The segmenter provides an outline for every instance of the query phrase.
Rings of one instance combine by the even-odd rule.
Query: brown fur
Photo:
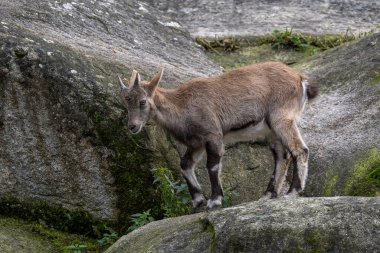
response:
[[[188,123],[191,122],[190,127],[196,127],[198,131],[202,131],[218,135],[222,135],[230,131],[231,129],[238,128],[250,122],[258,122],[268,116],[270,112],[280,110],[283,117],[293,118],[299,114],[302,107],[301,100],[303,89],[301,84],[302,76],[285,65],[278,63],[269,63],[253,65],[231,71],[219,76],[208,78],[201,78],[195,79],[185,84],[174,90],[168,90],[161,88],[157,88],[154,100],[158,110],[166,110],[165,115],[171,115],[167,118],[163,119],[157,118],[159,123],[170,131],[170,126],[166,123],[176,121],[174,132],[187,132],[189,131],[181,131],[189,127]],[[176,120],[170,117],[176,117]],[[176,136],[178,133],[172,133]]]

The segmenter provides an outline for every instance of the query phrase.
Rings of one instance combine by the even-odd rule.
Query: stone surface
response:
[[[154,192],[149,175],[154,160],[160,165],[166,165],[159,153],[156,160],[147,151],[145,160],[134,158],[143,151],[134,145],[140,141],[131,137],[123,127],[125,112],[119,101],[119,90],[116,74],[128,76],[132,68],[136,68],[147,78],[152,76],[162,65],[165,69],[164,82],[168,87],[188,78],[220,72],[220,68],[210,62],[192,40],[187,32],[174,25],[170,19],[146,5],[132,1],[113,1],[109,0],[76,2],[68,1],[53,2],[49,1],[0,1],[0,197],[9,195],[26,200],[40,200],[61,205],[70,209],[83,208],[99,218],[115,219],[119,211],[126,213],[140,211],[144,205],[152,205],[153,198],[141,198]]]
[[[153,222],[121,238],[105,252],[107,253],[148,252],[247,252],[376,252],[380,251],[378,240],[380,236],[380,198],[334,197],[336,198],[305,198],[281,200],[259,201],[245,204],[208,213],[203,213]]]
[[[305,140],[309,147],[311,156],[309,179],[306,193],[311,196],[319,196],[327,194],[326,188],[329,183],[333,189],[331,195],[342,195],[349,179],[355,173],[354,169],[355,165],[367,157],[370,149],[380,149],[380,83],[374,81],[380,72],[380,33],[376,33],[357,42],[339,47],[324,53],[298,66],[311,76],[318,84],[323,94],[307,107],[300,123],[301,128],[304,133]],[[335,177],[335,182],[330,181]]]
[[[315,34],[342,34],[346,33],[347,29],[356,33],[368,31],[375,28],[380,22],[380,3],[377,1],[366,0],[362,1],[348,0],[343,1],[339,0],[320,0],[316,1],[308,0],[278,0],[274,1],[260,0],[253,1],[247,0],[226,0],[222,1],[218,0],[196,0],[174,1],[162,0],[158,1],[150,0],[143,0],[151,5],[158,8],[168,15],[178,20],[180,24],[187,28],[193,36],[208,37],[220,36],[221,37],[230,35],[239,36],[256,36],[271,33],[276,29],[294,28],[294,30],[301,32]]]

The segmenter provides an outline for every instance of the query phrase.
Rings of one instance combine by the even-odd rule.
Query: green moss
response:
[[[380,82],[380,72],[377,72],[371,81],[371,86],[375,86],[379,84]]]
[[[199,221],[202,227],[202,232],[205,232],[211,235],[210,250],[211,253],[215,252],[215,241],[216,235],[215,230],[211,222],[206,218],[203,218],[199,220]]]
[[[52,104],[62,104],[61,98],[67,96],[73,99],[74,103],[64,103],[64,109],[68,116],[85,113],[87,117],[83,116],[87,128],[82,132],[75,132],[77,139],[86,138],[95,146],[106,147],[111,151],[111,155],[105,159],[110,166],[118,199],[117,208],[119,212],[117,225],[119,229],[125,231],[129,226],[130,215],[152,208],[152,214],[159,218],[162,213],[150,170],[152,162],[155,158],[154,153],[145,146],[147,136],[144,132],[137,136],[131,136],[125,128],[125,115],[116,115],[114,108],[121,105],[115,104],[115,100],[109,98],[114,95],[112,87],[107,85],[116,81],[115,74],[128,72],[128,68],[134,68],[130,65],[127,67],[121,64],[117,64],[100,56],[89,56],[72,48],[68,44],[58,43],[50,44],[21,28],[8,31],[20,37],[27,37],[37,42],[28,44],[28,51],[39,53],[38,61],[29,63],[34,64],[40,63],[47,67],[39,70],[48,81],[49,94]],[[59,210],[49,213],[46,218],[39,207],[38,212],[44,222],[47,217],[50,225],[58,228],[62,223],[62,230],[72,230],[67,228],[67,221],[62,219],[61,215],[67,214],[72,219],[74,214],[65,212],[61,213]],[[88,218],[89,222],[75,218],[81,233],[95,234],[91,217],[81,213],[80,218]],[[26,213],[29,206],[19,202],[15,205],[22,218],[38,220],[40,216]],[[73,78],[68,75],[62,75],[58,73],[66,73],[73,68],[80,74],[85,74],[86,78]],[[19,44],[17,40],[9,42],[7,37],[7,50],[13,50],[15,44]],[[55,51],[52,57],[46,57],[46,51]],[[87,92],[76,92],[77,86]],[[8,214],[13,216],[12,211],[7,209]],[[101,80],[96,76],[104,76]],[[91,232],[85,231],[86,227]]]
[[[310,247],[311,251],[309,252],[317,253],[326,252],[330,252],[333,248],[334,243],[334,239],[324,232],[321,232],[317,230],[307,230],[305,233],[304,237],[307,244]]]
[[[352,170],[352,174],[349,179],[348,179],[344,189],[344,194],[354,196],[380,196],[380,150],[377,148],[373,148],[360,160],[355,164]]]
[[[32,252],[72,252],[67,249],[67,246],[75,244],[86,245],[86,252],[102,252],[106,249],[101,247],[97,244],[96,239],[89,238],[82,235],[72,234],[62,232],[48,227],[42,224],[11,218],[0,217],[0,251],[3,252],[20,252],[17,247],[25,247],[24,243],[27,247],[24,252],[28,252],[28,248],[35,250]],[[7,249],[1,242],[8,242]]]
[[[235,50],[240,48],[240,40],[235,37],[231,36],[231,37],[220,38],[222,39],[215,38],[214,40],[209,40],[204,38],[200,38],[200,37],[195,38],[196,42],[203,47],[208,50],[213,50],[216,48],[220,48],[224,50],[225,51],[235,51]]]
[[[305,53],[290,49],[282,50],[278,50],[274,48],[269,44],[264,44],[259,46],[250,46],[242,47],[232,52],[226,52],[221,49],[216,49],[212,51],[208,51],[207,54],[214,62],[223,67],[227,70],[260,62],[269,61],[279,61],[283,62],[287,64],[293,64],[310,55],[310,53]]]
[[[292,31],[292,29],[287,29],[283,30],[275,30],[270,34],[255,36],[235,37],[231,36],[209,39],[197,37],[195,41],[207,50],[222,49],[225,51],[233,51],[242,47],[257,46],[268,44],[276,48],[290,48],[300,50],[302,51],[309,46],[313,46],[322,50],[326,50],[340,45],[347,42],[353,41],[359,38],[372,34],[374,32],[363,33],[356,35],[352,34],[338,35],[316,35],[304,34]]]
[[[37,221],[49,227],[66,232],[81,234],[93,237],[101,237],[103,233],[107,231],[106,227],[111,224],[108,224],[103,221],[95,219],[87,212],[83,210],[79,210],[70,211],[59,205],[48,204],[42,201],[21,201],[13,197],[8,196],[0,198],[0,214],[6,216],[20,218],[31,221]]]
[[[329,252],[333,252],[337,251],[342,252],[356,252],[356,247],[353,245],[345,238],[336,233],[334,229],[328,230],[318,228],[314,227],[309,227],[304,230],[301,233],[297,231],[291,230],[284,234],[284,238],[291,238],[287,243],[286,249],[281,249],[282,252],[292,253],[307,252],[316,253]]]
[[[145,210],[151,209],[155,218],[161,218],[163,212],[160,209],[159,197],[153,184],[153,179],[150,166],[153,163],[154,157],[153,151],[146,147],[145,143],[147,139],[147,135],[144,131],[138,135],[131,135],[125,127],[126,123],[124,118],[111,118],[105,110],[106,106],[97,108],[84,108],[91,119],[93,124],[96,135],[96,139],[98,145],[105,146],[113,151],[110,161],[113,176],[115,180],[116,191],[118,196],[117,208],[120,212],[118,218],[118,229],[123,234],[130,225],[130,217],[132,214],[139,213]]]
[[[339,175],[327,175],[328,180],[325,181],[324,192],[324,196],[333,196],[334,190],[336,186],[339,179]],[[331,169],[331,173],[327,173],[330,174],[332,173],[333,169],[332,171]]]
[[[28,51],[23,48],[17,48],[13,50],[15,51],[14,52],[16,56],[16,57],[21,58],[25,57],[28,53]]]
[[[380,166],[376,167],[373,171],[369,173],[368,178],[368,180],[374,184],[378,187],[380,187]]]
[[[126,232],[127,228],[131,225],[130,220],[130,216],[135,213],[139,213],[145,210],[152,209],[151,213],[158,219],[162,215],[162,211],[159,206],[159,198],[153,185],[153,177],[150,171],[155,155],[146,145],[148,138],[146,132],[143,132],[138,135],[131,135],[126,127],[126,113],[117,116],[114,111],[113,106],[122,106],[113,104],[110,108],[110,102],[115,100],[109,97],[116,95],[111,92],[106,92],[98,85],[89,85],[95,101],[89,101],[86,98],[81,106],[81,111],[85,112],[90,120],[88,130],[83,137],[89,137],[94,146],[106,147],[112,151],[112,155],[106,158],[111,170],[117,195],[117,205],[118,213],[116,230],[122,234]],[[71,67],[79,72],[88,73],[90,81],[97,80],[96,75],[101,75],[106,77],[101,81],[104,83],[115,81],[115,73],[122,73],[128,71],[125,66],[120,65],[110,62],[106,59],[99,57],[90,58],[75,51],[74,58],[82,60],[74,61],[71,57],[68,61],[70,64],[74,62],[82,65]],[[73,52],[66,48],[62,51],[66,52]]]

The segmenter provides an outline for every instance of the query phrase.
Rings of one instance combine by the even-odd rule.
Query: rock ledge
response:
[[[105,252],[107,253],[130,252],[263,252],[380,252],[380,246],[377,242],[380,237],[380,197],[371,198],[359,197],[334,197],[332,198],[307,198],[274,200],[265,202],[261,201],[253,202],[209,213],[202,213],[181,217],[163,220],[151,223],[129,234],[124,236]]]

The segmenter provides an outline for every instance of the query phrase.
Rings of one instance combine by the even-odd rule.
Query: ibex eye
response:
[[[142,106],[146,105],[146,100],[142,100],[141,102],[140,100],[140,106]]]

